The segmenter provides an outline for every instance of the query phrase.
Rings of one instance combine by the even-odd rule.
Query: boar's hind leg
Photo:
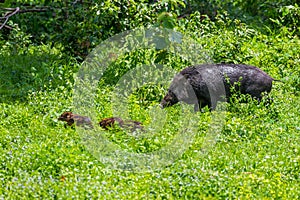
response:
[[[252,97],[260,102],[262,99],[264,91],[265,93],[269,93],[271,89],[272,85],[272,82],[266,82],[268,81],[262,82],[261,81],[257,83],[247,87],[246,91],[244,91],[252,96]]]
[[[265,95],[267,95],[267,93],[261,92],[250,92],[247,94],[250,94],[253,99],[257,100],[259,104],[261,103],[264,96]],[[272,102],[267,99],[269,99],[268,97],[266,98],[267,100],[263,101],[264,103],[269,104]]]

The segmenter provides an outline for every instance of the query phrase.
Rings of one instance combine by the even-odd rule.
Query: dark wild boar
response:
[[[159,105],[163,108],[174,105],[180,101],[190,104],[194,104],[194,110],[197,111],[207,105],[210,109],[215,109],[218,101],[223,101],[228,99],[232,95],[231,91],[231,87],[234,86],[236,91],[238,91],[242,94],[248,94],[259,101],[262,99],[262,93],[266,92],[269,93],[272,87],[273,78],[259,68],[252,66],[240,64],[205,64],[201,65],[198,65],[187,67],[174,77],[166,95]]]

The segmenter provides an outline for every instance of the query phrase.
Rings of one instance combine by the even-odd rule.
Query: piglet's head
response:
[[[61,121],[66,121],[68,125],[72,126],[70,125],[74,124],[74,122],[73,113],[71,112],[63,112],[65,113],[61,114],[59,118],[57,119]]]

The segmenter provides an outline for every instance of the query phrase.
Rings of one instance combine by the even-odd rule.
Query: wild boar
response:
[[[194,104],[194,110],[197,111],[206,106],[213,110],[215,109],[218,101],[225,101],[232,96],[232,86],[239,92],[242,94],[248,94],[259,101],[261,101],[263,92],[270,93],[274,79],[257,67],[243,64],[204,64],[187,67],[178,74],[173,79],[167,93],[159,105],[163,108],[174,105],[180,101],[190,104]]]
[[[67,122],[67,125],[71,126],[75,123],[76,126],[79,126],[87,128],[93,128],[93,126],[90,118],[86,116],[82,116],[77,114],[75,114],[71,112],[65,112],[63,113],[62,113],[58,119],[58,120]]]
[[[120,126],[122,128],[132,131],[132,132],[136,130],[143,130],[143,126],[141,122],[132,120],[124,120],[118,117],[113,117],[109,118],[105,118],[103,119],[99,122],[99,126],[105,129],[106,130],[108,130],[116,125]],[[65,112],[63,113],[62,113],[58,119],[58,120],[67,122],[67,125],[70,126],[76,125],[85,128],[93,128],[93,126],[90,118],[86,116],[82,116],[71,112]]]
[[[143,127],[142,123],[137,121],[131,120],[124,120],[118,117],[113,117],[109,118],[106,118],[102,119],[99,123],[100,126],[106,130],[110,130],[108,129],[112,128],[117,124],[122,128],[130,130],[132,132],[136,130],[143,130],[144,127]]]

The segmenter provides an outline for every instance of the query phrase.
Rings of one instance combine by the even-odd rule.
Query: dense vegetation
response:
[[[0,30],[0,152],[0,198],[7,199],[33,198],[120,199],[193,199],[202,198],[223,199],[227,198],[256,199],[296,199],[300,197],[300,113],[300,52],[300,9],[295,0],[264,1],[258,0],[235,1],[203,0],[187,0],[135,1],[131,0],[76,1],[45,1],[19,0],[14,2],[6,1],[0,4],[1,8],[39,9],[44,11],[19,13],[10,17],[5,27]],[[250,99],[248,103],[238,103],[238,97],[233,99],[222,114],[220,124],[214,112],[182,113],[181,104],[166,109],[165,119],[154,118],[162,112],[154,109],[164,95],[168,85],[151,83],[138,88],[128,96],[128,114],[130,118],[140,121],[158,131],[147,137],[135,137],[120,129],[103,132],[104,136],[110,141],[126,151],[142,154],[156,151],[167,145],[176,137],[176,133],[188,126],[193,138],[185,152],[174,161],[156,170],[134,172],[109,166],[95,157],[84,143],[82,136],[76,127],[66,127],[56,119],[64,111],[77,109],[73,101],[75,77],[88,55],[100,44],[123,31],[136,29],[140,27],[157,27],[170,29],[190,38],[205,52],[205,62],[243,63],[258,66],[280,82],[275,82],[270,96],[274,101],[270,104],[258,103]],[[95,119],[99,120],[113,115],[115,89],[121,88],[118,82],[128,72],[144,65],[158,64],[177,71],[194,62],[183,56],[179,56],[161,49],[151,47],[132,50],[123,54],[111,62],[99,82],[93,109],[97,112]],[[217,132],[213,139],[207,137],[210,132]],[[3,17],[8,10],[1,9]],[[157,123],[159,127],[153,126],[153,121]]]

